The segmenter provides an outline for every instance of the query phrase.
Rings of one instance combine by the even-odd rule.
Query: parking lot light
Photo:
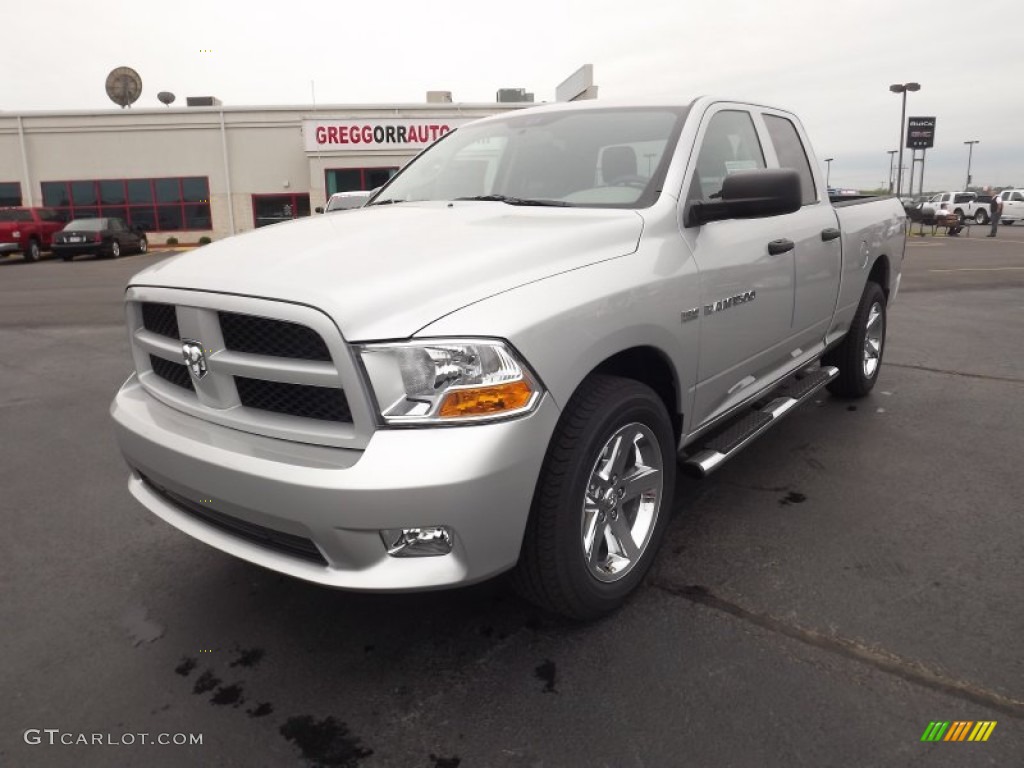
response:
[[[915,82],[900,84],[894,84],[889,86],[889,90],[894,93],[902,93],[902,106],[900,126],[899,165],[899,170],[897,180],[897,195],[902,196],[903,151],[904,147],[906,120],[906,95],[908,91],[913,92],[920,90],[920,84]]]
[[[980,140],[971,140],[962,142],[966,145],[969,145],[969,154],[966,180],[964,188],[964,192],[967,192],[971,182],[971,164],[973,149],[973,145],[980,143]]]

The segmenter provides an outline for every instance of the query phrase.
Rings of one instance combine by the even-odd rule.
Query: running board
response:
[[[810,398],[838,375],[839,370],[831,366],[825,366],[801,378],[792,378],[768,395],[772,399],[759,408],[755,408],[733,421],[706,441],[697,453],[684,459],[683,466],[694,471],[701,477],[705,477],[735,455],[798,406]]]

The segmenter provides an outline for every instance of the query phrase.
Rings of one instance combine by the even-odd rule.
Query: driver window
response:
[[[751,117],[748,112],[736,110],[724,110],[714,115],[709,123],[702,142],[688,198],[692,200],[711,200],[720,198],[725,177],[736,172],[766,168],[763,152]]]

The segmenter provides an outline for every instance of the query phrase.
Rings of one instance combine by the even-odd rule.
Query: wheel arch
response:
[[[879,284],[882,288],[888,302],[890,297],[891,279],[891,268],[888,256],[884,254],[880,254],[875,260],[869,273],[867,280]]]
[[[670,417],[675,439],[678,443],[682,430],[682,411],[678,376],[667,354],[655,347],[643,345],[627,348],[607,357],[591,369],[585,377],[577,384],[577,388],[590,376],[596,374],[612,375],[634,380],[649,386],[662,400]]]

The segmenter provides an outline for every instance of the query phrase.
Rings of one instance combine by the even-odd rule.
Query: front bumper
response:
[[[540,466],[560,413],[548,395],[532,415],[510,421],[461,427],[377,430],[364,451],[302,444],[247,433],[199,420],[160,403],[144,392],[134,375],[122,387],[111,406],[118,442],[132,470],[129,491],[150,511],[191,536],[238,557],[279,572],[329,586],[366,591],[411,591],[472,583],[500,573],[516,564]],[[435,557],[397,558],[388,555],[379,533],[383,529],[447,525],[453,530],[453,552]],[[189,510],[201,506],[216,516],[278,536],[286,541],[308,540],[323,557],[320,565],[271,542],[260,544]]]
[[[22,249],[20,244],[12,242],[10,243],[0,243],[0,254],[7,254],[20,252]]]

